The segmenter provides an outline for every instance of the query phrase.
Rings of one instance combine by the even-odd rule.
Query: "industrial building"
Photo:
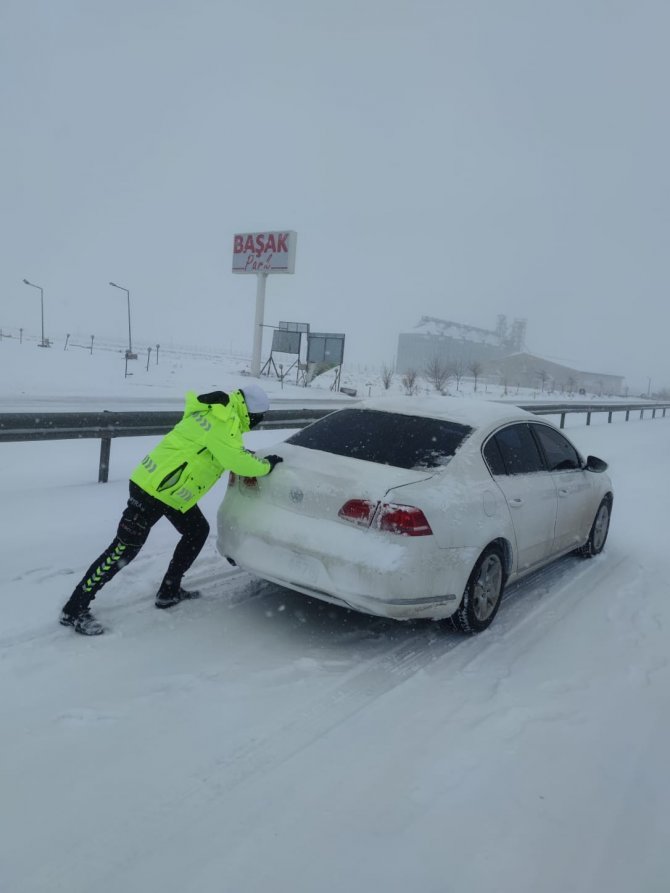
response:
[[[399,334],[396,364],[397,371],[402,374],[411,369],[421,372],[429,362],[438,359],[450,363],[460,363],[465,369],[474,362],[483,363],[522,351],[524,345],[526,326],[525,320],[516,320],[508,327],[506,316],[500,315],[495,329],[489,330],[426,316],[409,332]]]
[[[496,327],[490,330],[426,316],[411,331],[399,334],[396,364],[397,373],[404,374],[411,369],[422,375],[430,363],[439,360],[448,366],[459,366],[460,373],[468,377],[476,367],[479,381],[495,385],[499,384],[512,388],[535,388],[544,392],[555,391],[574,393],[582,392],[599,395],[624,395],[624,376],[579,370],[529,353],[525,348],[527,320],[515,319],[509,325],[505,314],[497,317]]]

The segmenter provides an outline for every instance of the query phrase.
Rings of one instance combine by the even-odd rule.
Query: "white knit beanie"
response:
[[[268,411],[270,405],[268,396],[264,390],[258,385],[252,383],[245,386],[241,391],[245,400],[249,413],[259,414]]]

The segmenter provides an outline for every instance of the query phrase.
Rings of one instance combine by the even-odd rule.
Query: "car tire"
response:
[[[596,513],[588,538],[585,544],[576,550],[577,554],[585,558],[591,558],[600,553],[604,547],[607,539],[611,517],[612,501],[611,496],[606,496],[601,502]]]
[[[499,608],[506,579],[504,556],[502,551],[497,545],[490,545],[481,554],[472,571],[465,589],[460,606],[451,619],[453,627],[460,632],[470,634],[481,632],[490,626]]]

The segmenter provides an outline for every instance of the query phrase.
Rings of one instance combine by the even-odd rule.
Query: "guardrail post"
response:
[[[630,416],[630,410],[627,410],[626,413],[625,417],[625,421],[628,421]]]
[[[643,419],[644,417],[644,409],[641,409],[640,414],[640,419]]]
[[[587,419],[586,424],[588,427],[591,423],[591,411],[587,412]]]
[[[612,419],[612,415],[613,415],[612,411],[609,411],[608,414],[608,423],[610,423],[611,425]]]
[[[652,418],[653,420],[656,416],[656,411],[655,407],[652,411]]]
[[[99,472],[98,482],[107,482],[108,478],[111,446],[111,437],[102,437],[101,442]]]
[[[561,413],[560,420],[560,428],[563,429],[565,425],[565,413]]]

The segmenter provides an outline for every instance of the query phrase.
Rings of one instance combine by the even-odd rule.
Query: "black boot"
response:
[[[77,633],[88,636],[102,635],[105,631],[104,627],[95,619],[88,608],[83,609],[76,613],[70,613],[64,608],[60,616],[60,623],[65,626],[72,626]]]
[[[75,631],[83,635],[92,636],[99,635],[105,632],[104,628],[93,616],[90,611],[90,598],[84,596],[77,588],[63,608],[59,620],[60,623],[65,626],[72,626]]]
[[[183,589],[181,585],[172,585],[163,583],[158,591],[155,602],[155,606],[160,609],[173,607],[184,600],[187,600],[200,598],[201,594],[198,590],[190,591]]]

